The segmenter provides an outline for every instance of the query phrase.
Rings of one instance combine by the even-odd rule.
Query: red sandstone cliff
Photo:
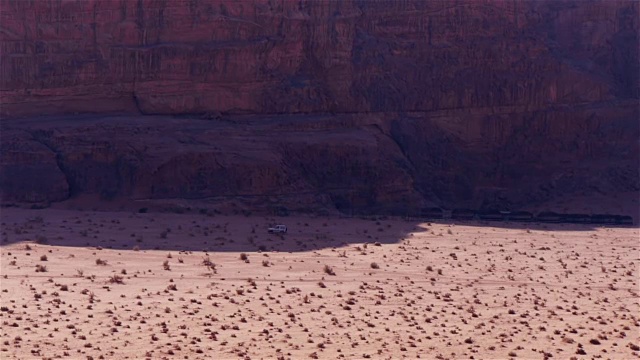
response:
[[[0,184],[4,201],[54,201],[85,193],[143,198],[255,195],[316,194],[333,205],[387,208],[426,204],[484,206],[495,204],[517,207],[563,194],[639,192],[638,171],[638,3],[634,1],[377,1],[174,0],[68,1],[0,1],[0,114],[3,118]],[[78,113],[197,115],[236,123],[218,134],[218,121],[176,123],[165,118],[150,119],[108,118],[95,122],[53,120],[24,122],[15,118]],[[252,125],[239,124],[234,114],[254,115]],[[265,123],[265,136],[254,132],[263,119]],[[267,115],[299,114],[292,120],[288,116],[266,119]],[[45,172],[52,175],[47,180],[34,175]],[[312,114],[329,114],[317,121]]]
[[[569,104],[638,97],[638,3],[634,1],[474,1],[458,0],[430,1],[369,0],[321,1],[138,0],[0,1],[2,48],[1,80],[2,116],[15,116],[116,111],[171,114],[210,112],[233,113],[281,113],[399,111],[432,111],[437,109],[520,106],[535,110],[553,104]]]

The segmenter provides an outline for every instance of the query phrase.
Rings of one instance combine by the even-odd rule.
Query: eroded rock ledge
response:
[[[329,115],[237,116],[212,120],[161,116],[69,117],[4,121],[2,129],[2,159],[0,179],[3,202],[51,202],[88,194],[98,195],[104,199],[219,199],[243,197],[259,203],[299,210],[334,208],[347,212],[404,213],[426,206],[489,208],[518,208],[546,201],[557,196],[633,192],[640,190],[637,168],[638,154],[638,114],[636,104],[620,103],[613,107],[608,103],[545,112],[481,115],[465,111],[401,114],[394,113]]]

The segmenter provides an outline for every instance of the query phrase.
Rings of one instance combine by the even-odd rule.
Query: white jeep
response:
[[[269,227],[268,230],[269,233],[287,233],[287,227],[284,225],[274,225],[276,226]]]

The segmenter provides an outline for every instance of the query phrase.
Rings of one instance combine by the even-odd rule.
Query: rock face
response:
[[[151,117],[121,117],[72,120],[58,119],[46,122],[38,120],[16,123],[2,134],[3,153],[6,159],[1,177],[4,201],[55,201],[85,194],[96,194],[106,201],[120,197],[152,200],[173,199],[224,200],[235,198],[301,211],[325,208],[337,208],[344,211],[400,212],[407,208],[417,208],[423,200],[414,183],[411,166],[394,140],[377,125],[381,120],[372,119],[367,125],[349,116],[339,119],[329,116],[321,116],[314,119],[287,116],[268,119],[237,118],[230,122],[195,119],[176,119],[155,116]],[[37,183],[26,186],[23,179],[40,179]]]
[[[256,196],[278,203],[288,198],[305,198],[290,202],[387,211],[423,206],[520,207],[566,194],[638,192],[639,114],[638,2],[634,1],[406,1],[145,0],[99,1],[0,1],[0,88],[2,124],[2,201],[56,201],[86,193],[100,194],[105,198],[201,198],[227,196]],[[43,115],[52,116],[46,120],[16,120]]]
[[[378,1],[325,1],[135,0],[20,1],[2,0],[2,115],[11,116],[138,110],[144,114],[225,113],[268,113],[430,111],[444,109],[516,106],[537,109],[553,104],[568,104],[638,98],[638,3],[634,1],[527,1]]]

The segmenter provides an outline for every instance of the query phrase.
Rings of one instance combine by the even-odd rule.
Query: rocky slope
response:
[[[640,191],[639,162],[638,2],[631,1],[540,1],[523,3],[516,1],[225,1],[4,1],[0,1],[2,153],[0,180],[3,201],[57,201],[84,194],[98,194],[105,198],[204,198],[254,196],[261,202],[302,207],[326,206],[396,212],[427,205],[489,207],[522,207],[569,194],[610,194]]]

